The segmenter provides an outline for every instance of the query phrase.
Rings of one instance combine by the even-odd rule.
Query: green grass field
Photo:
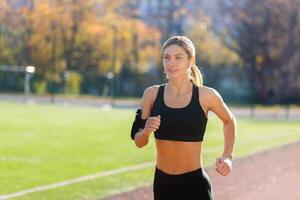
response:
[[[71,107],[47,105],[28,105],[13,103],[0,103],[0,196],[32,188],[75,178],[81,176],[138,164],[155,160],[155,149],[153,136],[146,148],[138,149],[130,139],[130,127],[135,114],[135,110],[123,109],[110,110],[106,111],[96,108]],[[129,190],[142,185],[151,184],[154,167],[149,167],[138,171],[122,173],[45,191],[22,196],[14,199],[49,199],[53,200],[58,199],[99,199],[123,191]],[[280,121],[245,119],[238,118],[238,136],[235,157],[241,157],[300,139],[300,121]],[[218,119],[212,116],[209,121],[205,138],[203,159],[205,167],[211,166],[217,156],[222,153],[223,146],[222,125]]]

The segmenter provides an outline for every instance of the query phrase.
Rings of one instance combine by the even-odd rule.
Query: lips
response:
[[[169,69],[167,70],[169,73],[173,73],[179,71],[175,69]]]

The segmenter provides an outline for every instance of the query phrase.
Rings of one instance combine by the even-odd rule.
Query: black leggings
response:
[[[209,178],[205,171],[200,168],[196,170],[181,174],[177,175],[168,174],[164,172],[156,167],[155,171],[153,187],[154,196],[154,200],[213,200],[213,195]]]

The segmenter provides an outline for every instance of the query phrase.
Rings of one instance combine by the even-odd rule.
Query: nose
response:
[[[168,64],[168,66],[174,67],[175,66],[175,62],[173,61],[169,61]]]

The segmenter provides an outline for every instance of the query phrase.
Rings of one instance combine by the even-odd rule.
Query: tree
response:
[[[225,17],[224,18],[226,25],[225,31],[229,37],[224,38],[225,44],[238,53],[242,59],[244,64],[245,70],[248,75],[256,94],[259,98],[259,102],[268,103],[268,102],[277,103],[299,102],[300,86],[300,61],[299,57],[300,51],[300,17],[299,13],[300,7],[300,2],[296,0],[288,0],[284,1],[274,0],[247,0],[243,1],[234,0],[220,1],[221,9]]]
[[[75,0],[46,0],[42,1],[32,0],[27,3],[4,1],[0,5],[1,10],[0,17],[0,61],[4,64],[35,65],[37,68],[35,81],[47,81],[51,85],[57,86],[63,83],[62,77],[65,70],[73,70],[78,71],[80,75],[90,77],[103,76],[110,71],[118,73],[123,65],[130,63],[131,67],[137,70],[146,70],[148,61],[154,59],[157,54],[160,34],[158,30],[142,22],[138,17],[134,17],[130,14],[124,12],[126,5],[131,2],[130,0],[122,1],[96,0],[81,1]],[[54,91],[52,86],[50,91]]]

